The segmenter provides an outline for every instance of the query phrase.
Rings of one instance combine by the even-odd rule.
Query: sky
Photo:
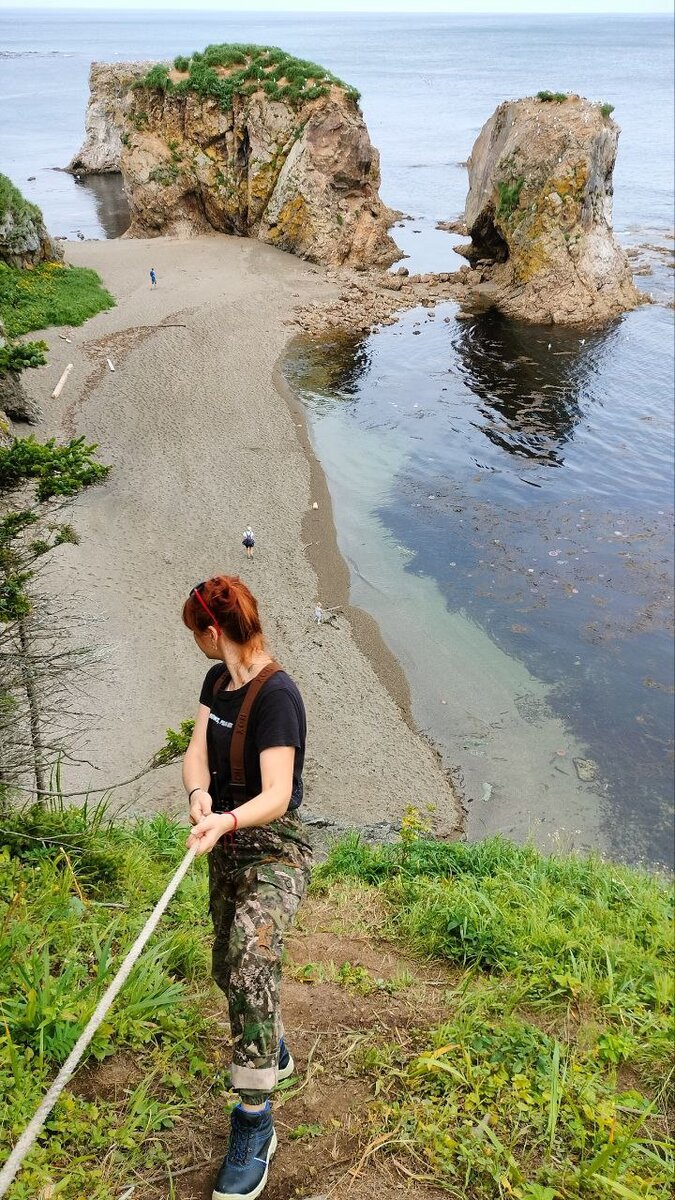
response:
[[[354,13],[364,12],[395,13],[500,13],[550,14],[555,13],[618,13],[669,14],[673,11],[672,0],[249,0],[248,4],[239,0],[125,0],[55,0],[4,0],[0,0],[0,10],[17,9],[77,9],[99,11],[115,9],[196,11],[231,12],[295,12],[300,11]]]

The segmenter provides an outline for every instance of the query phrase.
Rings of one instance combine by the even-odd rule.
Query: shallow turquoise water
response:
[[[671,845],[673,694],[672,610],[673,434],[670,360],[665,350],[672,317],[664,308],[641,309],[603,331],[583,334],[513,323],[492,314],[457,320],[454,306],[441,306],[434,317],[420,309],[370,337],[298,341],[287,364],[287,377],[307,402],[314,445],[328,474],[341,546],[353,569],[354,597],[385,624],[385,635],[407,670],[417,707],[416,716],[461,774],[475,831],[499,830],[548,838],[558,831],[627,858],[670,861]],[[501,688],[499,714],[492,704],[495,687]]]

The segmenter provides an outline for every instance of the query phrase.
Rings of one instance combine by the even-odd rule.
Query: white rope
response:
[[[196,852],[193,847],[186,854],[182,862],[126,956],[117,973],[102,997],[84,1030],[60,1071],[0,1172],[0,1198],[5,1196],[26,1155],[31,1148],[56,1101],[73,1074],[84,1052],[128,978],[130,973],[192,863]]]

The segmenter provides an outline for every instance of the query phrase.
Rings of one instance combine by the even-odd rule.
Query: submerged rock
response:
[[[92,64],[85,144],[69,166],[78,173],[121,171],[131,211],[130,236],[187,235],[213,230],[259,239],[319,263],[391,265],[401,255],[387,231],[395,216],[379,200],[379,157],[370,140],[354,91],[318,67],[292,59],[281,51],[252,47],[210,47],[201,55],[176,60],[176,66],[139,64]]]
[[[40,209],[26,200],[6,176],[0,174],[0,261],[10,266],[23,268],[36,265],[41,262],[63,259],[63,250],[50,236],[45,227]]]
[[[609,114],[609,108],[575,96],[563,97],[544,94],[548,99],[526,99],[502,103],[481,130],[468,162],[470,188],[465,213],[471,245],[455,248],[474,264],[481,263],[481,280],[477,285],[477,295],[509,316],[537,322],[569,324],[602,322],[636,306],[642,299],[633,284],[628,260],[612,236],[612,178],[620,130]]]

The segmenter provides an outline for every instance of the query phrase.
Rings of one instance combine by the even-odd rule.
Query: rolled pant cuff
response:
[[[277,1081],[277,1071],[275,1067],[259,1068],[252,1068],[233,1064],[231,1070],[231,1085],[234,1090],[242,1089],[249,1091],[271,1092],[275,1088]]]

